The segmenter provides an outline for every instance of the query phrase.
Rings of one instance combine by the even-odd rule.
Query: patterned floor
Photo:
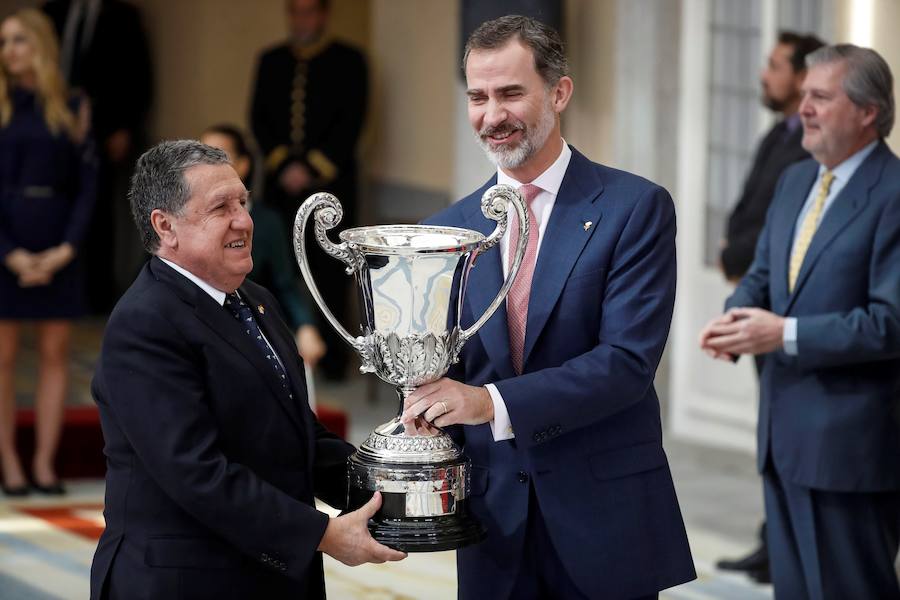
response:
[[[713,564],[720,557],[741,555],[752,543],[762,511],[758,477],[754,474],[752,457],[670,441],[667,448],[681,503],[699,576],[697,581],[664,592],[661,597],[667,600],[762,600],[771,598],[771,587],[755,585],[744,577],[715,571]],[[97,537],[102,529],[102,481],[67,481],[70,493],[61,500],[31,497],[22,501],[9,501],[0,496],[0,600],[84,599],[88,597],[90,564]],[[399,563],[350,568],[326,557],[325,570],[330,600],[448,600],[456,597],[455,559],[452,552],[413,555]],[[350,416],[349,441],[359,444],[376,425],[394,415],[396,399],[391,389],[369,378],[352,377],[347,384],[318,384],[318,402],[344,409]],[[102,332],[102,322],[88,322],[77,327],[74,341],[72,405],[91,402],[88,387]],[[17,395],[22,405],[28,405],[32,394],[35,362],[28,334],[17,374]]]
[[[96,540],[102,528],[102,483],[97,481],[70,483],[70,494],[63,500],[29,499],[25,501],[0,502],[0,598],[14,600],[82,599],[88,596],[90,563]],[[329,598],[340,600],[449,600],[456,597],[456,583],[453,552],[412,555],[401,563],[350,568],[327,558],[325,567]],[[661,597],[670,600],[706,600],[710,599],[761,600],[771,598],[770,588],[751,585],[745,578],[717,572],[710,567],[716,557],[738,553],[744,548],[723,539],[713,532],[691,530],[690,537],[700,577],[697,581],[664,592]]]

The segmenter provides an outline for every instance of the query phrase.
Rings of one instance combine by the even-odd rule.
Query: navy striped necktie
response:
[[[224,305],[241,325],[247,336],[251,338],[267,360],[271,364],[282,387],[288,398],[293,400],[293,395],[288,384],[288,379],[278,358],[263,336],[258,326],[250,308],[235,291],[226,295]]]

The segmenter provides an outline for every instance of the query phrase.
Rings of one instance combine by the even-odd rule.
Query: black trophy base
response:
[[[482,541],[486,535],[486,531],[471,514],[466,500],[447,499],[448,504],[452,502],[452,510],[445,514],[438,514],[430,516],[408,516],[407,493],[381,491],[382,504],[379,510],[369,522],[369,529],[375,541],[404,552],[433,552],[457,549]],[[360,486],[361,479],[367,479],[372,472],[378,473],[412,471],[419,473],[430,470],[440,470],[443,478],[448,471],[464,468],[468,461],[463,458],[431,465],[376,464],[375,467],[355,453],[349,460],[351,483],[348,490],[349,510],[356,510],[368,502],[374,492],[373,485]]]
[[[458,549],[482,541],[486,534],[485,529],[469,515],[465,500],[457,503],[457,514],[429,518],[407,517],[396,519],[386,518],[379,513],[369,521],[369,530],[376,541],[392,548],[405,552],[434,552]],[[390,496],[403,494],[382,493],[383,500],[388,500]]]

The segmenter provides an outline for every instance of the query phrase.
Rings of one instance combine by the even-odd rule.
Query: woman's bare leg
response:
[[[20,341],[21,323],[10,320],[0,320],[0,470],[2,470],[2,482],[5,487],[13,489],[26,485],[26,480],[16,448],[15,438],[16,428],[15,383],[15,369]]]
[[[45,486],[53,484],[58,481],[54,465],[56,453],[63,424],[64,405],[68,390],[70,352],[72,325],[71,321],[55,320],[39,322],[37,327],[40,361],[39,376],[35,400],[35,451],[33,465],[33,477],[36,484]]]

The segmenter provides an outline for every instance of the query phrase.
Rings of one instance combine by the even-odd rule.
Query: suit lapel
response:
[[[602,213],[595,201],[602,193],[603,184],[590,168],[590,162],[573,147],[572,156],[554,205],[539,252],[530,293],[523,364],[527,364],[527,360],[563,289],[568,276],[585,245],[598,228]],[[486,310],[503,283],[502,257],[499,245],[479,258],[469,275],[466,298],[476,320]],[[479,332],[482,343],[499,375],[504,378],[516,376],[510,359],[508,319],[505,301]],[[495,223],[483,217],[479,203],[473,205],[465,216],[468,226],[486,235],[493,231]],[[478,197],[496,182],[496,175],[477,192]]]
[[[761,169],[774,169],[779,174],[789,165],[793,163],[809,157],[809,155],[803,148],[801,144],[802,136],[802,126],[798,126],[796,130],[791,133],[787,139],[781,139],[773,146],[768,159]]]
[[[496,246],[476,259],[474,268],[469,271],[465,300],[472,312],[473,319],[477,320],[487,310],[503,283],[502,256],[499,243]],[[506,305],[505,301],[478,332],[479,337],[496,370],[502,379],[516,376],[510,358]],[[479,200],[464,217],[469,227],[487,236],[494,230],[496,223],[488,219],[482,214]],[[476,193],[479,198],[488,188],[497,182],[495,176]]]
[[[603,185],[585,157],[573,149],[572,156],[552,210],[540,248],[534,273],[529,301],[523,364],[527,364],[529,356],[563,290],[569,274],[585,246],[596,230],[600,228],[602,212],[597,200],[603,192]]]
[[[249,340],[241,326],[225,308],[219,305],[205,292],[186,278],[172,269],[156,257],[151,258],[151,269],[158,279],[170,285],[177,295],[184,301],[193,306],[195,316],[238,352],[259,371],[272,395],[278,399],[298,428],[304,432],[303,424],[295,410],[290,410],[280,384],[276,379],[273,369],[253,342]]]
[[[752,169],[747,181],[757,181],[762,177],[762,173],[768,165],[787,145],[781,142],[785,131],[785,123],[779,123],[772,127],[761,143],[754,158]]]
[[[880,144],[862,163],[835,199],[823,218],[812,239],[800,269],[794,291],[786,309],[790,309],[822,253],[839,233],[850,225],[866,204],[871,187],[876,184],[880,175],[885,156]]]

